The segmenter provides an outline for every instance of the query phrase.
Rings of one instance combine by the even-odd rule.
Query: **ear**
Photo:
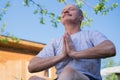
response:
[[[80,15],[79,17],[81,22],[84,18],[83,15]]]

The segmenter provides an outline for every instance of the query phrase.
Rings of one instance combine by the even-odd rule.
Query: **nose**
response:
[[[69,10],[64,10],[63,14],[64,13],[69,13]]]

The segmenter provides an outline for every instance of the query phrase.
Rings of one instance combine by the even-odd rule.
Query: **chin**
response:
[[[64,24],[69,22],[73,22],[77,20],[76,19],[70,18],[64,18],[61,20],[62,24]]]
[[[74,21],[74,20],[70,18],[67,18],[62,21],[65,22]]]

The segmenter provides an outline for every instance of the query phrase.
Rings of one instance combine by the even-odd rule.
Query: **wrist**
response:
[[[76,51],[71,51],[69,54],[70,57],[75,58],[76,58]]]
[[[60,54],[59,56],[61,60],[63,60],[68,56],[64,54]]]

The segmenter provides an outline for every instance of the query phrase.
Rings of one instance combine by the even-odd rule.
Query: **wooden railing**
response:
[[[113,67],[109,67],[101,70],[101,75],[104,76],[108,75],[113,74],[113,73],[117,75],[118,79],[119,80],[120,80],[120,66],[115,66]]]

